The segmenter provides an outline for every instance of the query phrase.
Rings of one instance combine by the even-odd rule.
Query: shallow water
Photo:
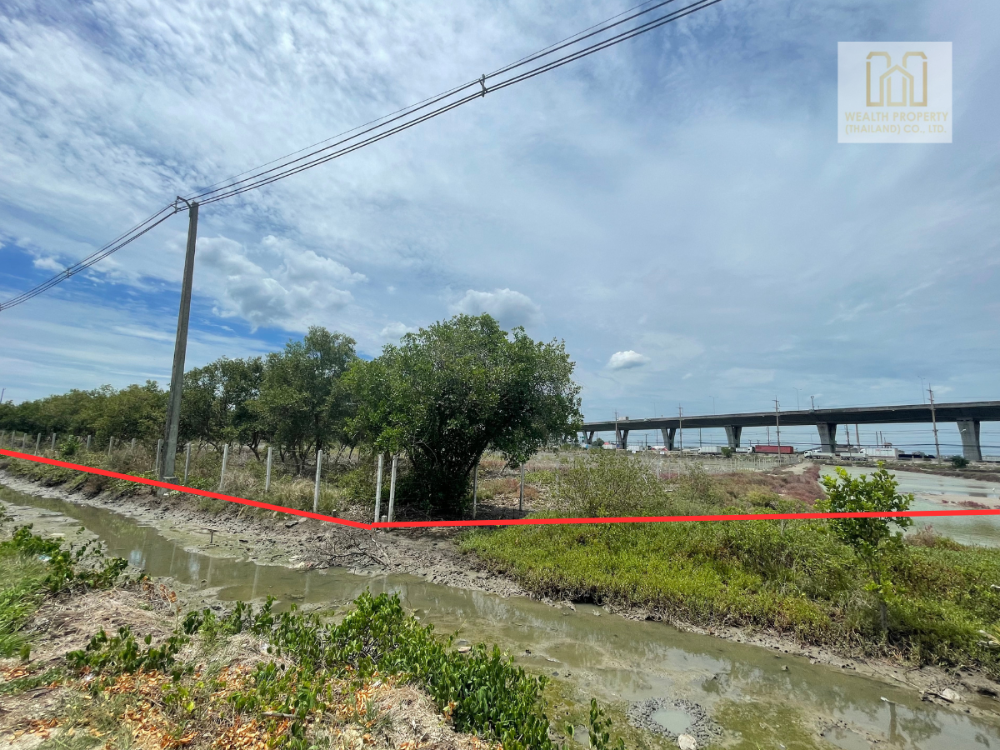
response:
[[[992,508],[1000,506],[1000,482],[993,482],[904,471],[893,471],[901,493],[914,495],[913,510],[935,510],[962,509],[959,503],[970,500]],[[1000,545],[1000,517],[978,516],[948,518],[914,519],[913,532],[929,525],[939,532],[961,543],[995,547]],[[873,469],[846,465],[845,470],[853,477],[872,473]],[[822,475],[833,475],[833,467],[824,465],[821,470]]]
[[[566,680],[578,699],[596,698],[624,707],[624,702],[657,698],[684,699],[700,703],[722,727],[741,734],[729,738],[736,748],[867,748],[875,737],[894,749],[951,750],[968,747],[1000,748],[1000,723],[991,723],[920,701],[915,694],[840,669],[812,664],[807,660],[707,636],[681,632],[660,623],[629,621],[584,604],[572,611],[554,608],[531,600],[444,587],[409,576],[362,576],[339,569],[307,571],[214,557],[206,543],[184,546],[156,530],[110,511],[25,495],[2,489],[0,498],[31,513],[44,514],[45,527],[71,535],[81,524],[104,540],[110,549],[153,576],[167,576],[212,592],[222,601],[258,599],[271,595],[283,602],[321,603],[333,607],[345,605],[366,589],[399,593],[406,607],[441,632],[458,632],[463,639],[498,643],[527,668]],[[688,717],[664,716],[671,731]]]

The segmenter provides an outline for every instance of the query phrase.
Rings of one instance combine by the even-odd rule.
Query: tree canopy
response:
[[[534,342],[520,327],[506,333],[491,316],[458,316],[406,335],[398,346],[388,344],[376,360],[355,362],[345,379],[353,395],[355,414],[348,422],[348,429],[377,452],[404,453],[409,462],[405,495],[430,509],[455,514],[465,503],[472,470],[486,450],[499,451],[510,464],[521,464],[544,444],[572,437],[581,421],[579,387],[572,381],[573,366],[562,342]]]

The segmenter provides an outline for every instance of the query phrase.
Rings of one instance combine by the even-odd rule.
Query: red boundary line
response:
[[[1000,516],[1000,509],[979,509],[884,512],[844,512],[840,513],[820,512],[758,514],[573,518],[548,518],[524,519],[397,522],[369,524],[262,502],[145,478],[4,449],[0,449],[0,454],[13,458],[37,462],[184,493],[202,496],[322,521],[363,529],[499,526],[638,523],[770,520],[921,517],[965,516]]]

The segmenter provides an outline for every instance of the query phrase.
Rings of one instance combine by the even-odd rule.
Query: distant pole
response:
[[[525,466],[523,463],[520,468],[520,481],[519,504],[519,511],[523,511],[524,490],[525,470]]]
[[[185,464],[183,482],[186,486],[188,480],[192,446],[191,442],[187,442],[185,450]]]
[[[318,513],[318,505],[320,493],[321,472],[322,466],[323,451],[321,449],[317,451],[317,457],[314,493],[313,512]]]
[[[815,407],[814,398],[816,398],[812,395],[810,396],[811,402],[811,407],[812,411],[815,411]]]
[[[800,389],[796,387],[796,388],[793,389],[796,391],[796,411],[800,410],[800,406],[799,393]]]
[[[931,410],[932,422],[935,442],[936,458],[937,463],[941,461],[940,449],[937,425],[936,424],[936,415],[935,406],[932,388],[928,383],[928,391]]]
[[[398,461],[398,454],[394,454],[392,460],[390,484],[390,491],[388,513],[388,521],[391,522],[394,520],[394,503]]]
[[[682,427],[683,413],[682,408],[679,404],[678,410],[679,416],[679,424],[678,428],[679,440],[679,451],[683,453],[683,425]]]
[[[473,473],[473,503],[472,518],[475,519],[477,511],[477,497],[478,475],[478,461],[477,464],[474,468]]]
[[[376,523],[380,522],[381,499],[384,459],[384,454],[380,453],[378,456],[377,468],[376,485],[375,510],[375,517],[374,522]]]
[[[161,464],[161,460],[163,448],[163,438],[157,440],[157,444],[154,468],[154,472],[157,476],[161,476],[160,472]]]
[[[857,423],[856,423],[855,428],[856,444],[858,445],[859,451],[861,447],[861,443],[859,435],[859,428]]]
[[[224,447],[220,477],[219,490],[220,492],[223,488],[227,465],[228,455],[228,442],[224,446]]]
[[[273,455],[273,447],[269,446],[267,451],[266,468],[265,488],[264,491],[266,495],[269,491],[271,482],[271,478]],[[189,448],[190,450],[190,443]]]
[[[781,454],[780,450],[781,446],[780,433],[780,406],[777,397],[774,400],[775,405],[776,423],[776,436],[778,451],[779,459]]]
[[[175,465],[184,374],[184,369],[192,289],[198,218],[198,202],[189,202],[189,224],[176,336],[165,430],[166,452],[159,478],[165,481],[176,482]]]

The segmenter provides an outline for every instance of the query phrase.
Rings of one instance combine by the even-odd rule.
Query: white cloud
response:
[[[36,257],[33,261],[33,267],[44,270],[56,272],[60,272],[65,268],[65,264],[60,263],[55,257]]]
[[[199,252],[204,265],[218,282],[200,285],[218,300],[217,314],[223,317],[239,316],[256,328],[263,326],[276,326],[291,330],[303,330],[312,324],[330,324],[335,315],[354,300],[350,291],[337,288],[334,284],[349,284],[364,280],[362,274],[353,274],[342,264],[319,256],[313,251],[296,252],[271,236],[265,239],[265,250],[278,251],[283,258],[283,263],[271,273],[249,258],[241,244],[224,237],[207,238],[199,241]]]
[[[615,352],[610,358],[607,365],[608,369],[617,370],[630,369],[640,367],[650,362],[650,358],[631,350]]]
[[[406,334],[411,332],[415,332],[419,329],[407,326],[400,322],[393,322],[384,327],[380,332],[380,336],[386,340],[397,340],[401,338]]]
[[[452,312],[473,315],[487,313],[494,317],[503,327],[529,326],[540,322],[542,317],[541,308],[523,293],[505,288],[491,292],[468,290],[462,299],[450,307]]]

